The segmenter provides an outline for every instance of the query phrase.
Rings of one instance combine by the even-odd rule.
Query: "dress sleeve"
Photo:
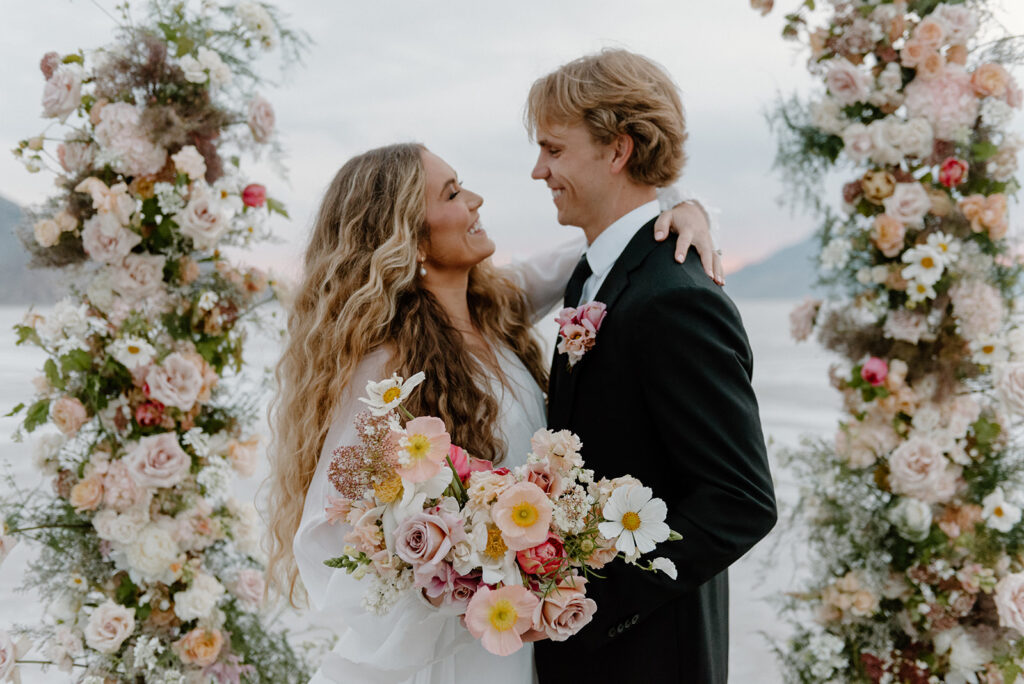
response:
[[[330,568],[322,561],[342,555],[345,534],[352,528],[343,522],[330,524],[324,511],[331,497],[340,496],[326,476],[332,452],[338,445],[359,443],[352,421],[365,406],[356,399],[362,395],[367,381],[383,379],[389,354],[385,349],[369,354],[360,364],[336,411],[313,478],[306,494],[303,516],[293,546],[295,557],[309,598],[313,621],[330,629],[339,636],[336,646],[325,658],[316,681],[363,682],[370,684],[395,684],[405,681],[435,661],[449,656],[473,639],[451,613],[436,609],[418,596],[416,590],[407,591],[386,615],[376,616],[363,607],[363,596],[371,585],[369,578],[358,580],[344,570]]]
[[[586,247],[586,238],[580,232],[580,235],[552,249],[548,249],[512,263],[505,267],[505,271],[525,292],[530,306],[531,322],[536,323],[562,301],[566,285]]]

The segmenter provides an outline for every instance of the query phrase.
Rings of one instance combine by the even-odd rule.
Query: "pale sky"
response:
[[[817,85],[805,71],[803,54],[779,36],[784,11],[798,3],[778,0],[775,12],[763,19],[745,0],[637,0],[627,3],[604,0],[518,0],[500,3],[481,0],[380,0],[366,1],[288,0],[277,3],[314,41],[304,63],[286,75],[283,85],[265,91],[276,110],[279,135],[286,151],[290,181],[273,177],[269,168],[249,166],[251,177],[288,205],[293,220],[275,225],[287,244],[257,254],[257,262],[297,260],[323,189],[346,158],[372,147],[399,141],[423,142],[456,168],[466,186],[486,198],[480,214],[502,257],[523,256],[569,237],[576,228],[558,226],[548,189],[529,177],[536,153],[522,126],[523,100],[533,80],[571,59],[609,45],[643,53],[665,66],[682,90],[690,135],[684,185],[722,213],[720,243],[731,270],[808,236],[816,223],[775,204],[782,185],[771,167],[775,147],[763,115],[778,93],[809,92]],[[4,21],[0,27],[1,92],[0,143],[5,151],[42,130],[39,102],[44,82],[37,65],[43,53],[104,45],[111,40],[113,22],[99,7],[113,10],[114,0],[3,0]],[[52,191],[52,176],[30,175],[8,152],[0,153],[0,194],[20,204],[39,202]],[[1024,35],[1024,2],[1005,0],[1001,15],[1008,29]],[[281,81],[273,67],[267,73]]]

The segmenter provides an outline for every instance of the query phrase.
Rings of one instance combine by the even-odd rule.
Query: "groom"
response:
[[[676,265],[671,245],[654,241],[651,230],[659,211],[654,189],[676,181],[684,164],[685,121],[677,89],[666,72],[646,58],[623,50],[608,50],[570,62],[534,83],[528,98],[526,121],[541,150],[532,176],[550,187],[561,224],[582,227],[590,244],[566,290],[565,307],[595,300],[608,306],[594,346],[570,369],[566,355],[555,352],[549,388],[549,428],[572,430],[582,438],[587,465],[600,477],[636,476],[668,503],[668,525],[682,534],[682,541],[664,542],[654,554],[670,557],[678,570],[678,580],[619,563],[606,566],[586,588],[599,605],[592,623],[565,643],[537,642],[536,661],[541,684],[567,682],[672,682],[726,684],[728,657],[728,567],[770,531],[776,520],[774,493],[751,380],[752,354],[738,313],[730,299],[703,272],[696,258]]]

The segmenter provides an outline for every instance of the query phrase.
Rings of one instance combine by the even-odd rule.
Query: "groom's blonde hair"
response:
[[[685,163],[684,143],[686,139],[685,118],[677,87],[663,68],[643,56],[621,49],[605,49],[598,53],[576,59],[534,82],[528,96],[525,121],[532,140],[540,127],[556,124],[572,125],[583,122],[596,142],[609,145],[619,134],[627,134],[634,140],[634,150],[626,168],[631,178],[638,183],[660,187],[672,184],[679,176]]]

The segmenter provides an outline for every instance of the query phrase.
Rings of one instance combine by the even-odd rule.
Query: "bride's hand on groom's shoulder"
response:
[[[654,225],[654,238],[659,241],[664,240],[670,232],[676,233],[676,257],[680,264],[684,261],[690,247],[695,247],[700,255],[702,265],[707,275],[719,285],[724,285],[724,270],[720,254],[714,247],[706,214],[696,202],[687,201],[661,213]]]

